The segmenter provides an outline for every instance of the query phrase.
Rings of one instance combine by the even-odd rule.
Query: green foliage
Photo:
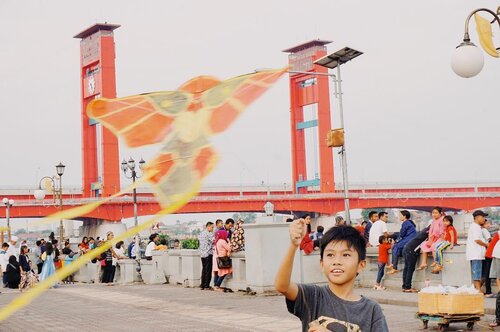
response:
[[[185,239],[181,241],[181,247],[184,249],[198,249],[199,247],[199,243],[198,239]]]
[[[236,221],[235,222],[240,218],[244,220],[245,224],[251,224],[255,223],[257,217],[257,213],[249,212],[251,213],[245,212],[241,212],[243,213],[237,213],[233,214],[232,218]]]
[[[170,239],[168,235],[166,234],[159,234],[159,243],[168,243],[169,239]],[[162,241],[163,240],[165,241]]]

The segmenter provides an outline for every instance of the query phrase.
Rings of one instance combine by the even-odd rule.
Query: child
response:
[[[392,243],[390,243],[390,238],[383,235],[379,236],[378,259],[378,272],[375,286],[374,287],[375,290],[385,290],[385,287],[382,286],[381,283],[384,273],[385,267],[388,262],[388,250],[392,247]]]
[[[366,265],[365,256],[366,256],[365,241],[358,231],[350,226],[337,226],[332,228],[325,233],[320,244],[320,266],[328,282],[327,286],[320,286],[312,284],[297,284],[290,281],[295,253],[306,233],[306,225],[304,219],[293,221],[289,228],[291,241],[277,274],[275,281],[276,290],[285,295],[288,311],[300,318],[302,325],[302,331],[336,330],[361,331],[371,331],[384,332],[389,330],[380,306],[375,302],[354,293],[353,289],[356,276],[363,271]]]
[[[436,245],[435,258],[435,266],[431,273],[438,274],[443,268],[443,251],[447,248],[453,249],[453,248],[457,243],[457,232],[453,225],[453,218],[447,215],[443,217],[443,222],[445,229],[444,240]]]

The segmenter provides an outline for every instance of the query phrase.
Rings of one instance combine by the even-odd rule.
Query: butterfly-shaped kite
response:
[[[89,117],[101,123],[118,137],[122,137],[129,147],[139,147],[152,144],[163,143],[162,151],[146,164],[144,169],[147,180],[153,187],[160,206],[164,208],[178,201],[180,197],[185,197],[198,191],[202,181],[212,170],[217,160],[217,155],[210,142],[210,137],[227,129],[246,107],[268,89],[287,69],[263,71],[244,75],[221,81],[213,77],[201,76],[190,80],[179,87],[177,91],[156,92],[113,99],[96,99],[88,104],[87,113]]]

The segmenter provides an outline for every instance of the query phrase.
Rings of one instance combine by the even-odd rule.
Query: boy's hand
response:
[[[453,249],[454,245],[453,247],[453,244],[450,245],[450,250]]]
[[[295,220],[290,224],[289,228],[291,243],[299,247],[302,240],[306,234],[306,229],[305,220],[303,219],[297,219],[299,220]]]

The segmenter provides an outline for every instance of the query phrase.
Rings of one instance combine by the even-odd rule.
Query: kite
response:
[[[197,194],[204,178],[212,171],[219,157],[210,142],[210,136],[223,132],[238,118],[250,103],[254,101],[276,82],[288,70],[285,68],[277,70],[268,70],[235,77],[224,81],[208,76],[196,77],[183,84],[175,91],[156,92],[113,99],[102,98],[91,101],[86,108],[89,117],[99,122],[117,136],[122,138],[129,147],[139,147],[155,144],[163,144],[157,155],[144,166],[143,176],[129,187],[107,198],[81,206],[59,212],[46,217],[42,224],[61,219],[70,219],[85,215],[105,203],[145,183],[150,184],[161,208],[154,217],[107,242],[103,245],[76,259],[73,263],[63,267],[50,277],[16,298],[8,305],[0,309],[0,321],[5,319],[37,297],[56,282],[75,272],[82,266],[108,249],[119,241],[130,237],[147,228],[165,214],[172,213],[180,209]]]

